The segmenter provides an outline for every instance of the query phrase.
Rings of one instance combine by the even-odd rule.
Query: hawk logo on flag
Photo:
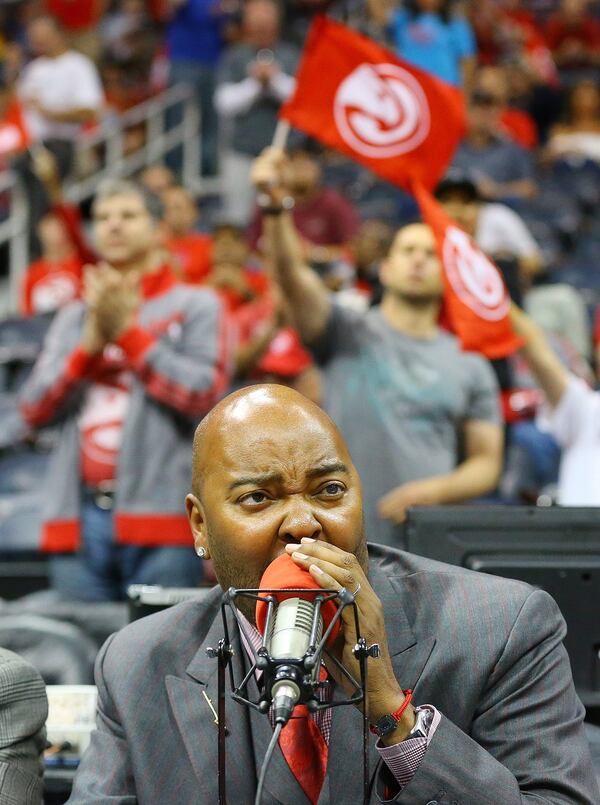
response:
[[[321,15],[313,22],[296,77],[295,94],[281,107],[280,116],[298,129],[356,160],[380,176],[409,191],[415,179],[431,190],[442,176],[463,134],[465,121],[464,98],[458,89],[400,59],[392,52],[364,36]]]
[[[455,292],[465,304],[481,317],[489,321],[499,321],[508,314],[510,302],[504,283],[497,269],[482,251],[474,247],[468,235],[456,226],[449,226],[446,231],[442,248],[442,256],[447,276]]]
[[[523,343],[513,332],[509,317],[510,299],[502,276],[497,268],[467,233],[461,230],[429,192],[417,183],[414,190],[424,221],[432,229],[443,270],[444,286],[443,321],[459,338],[464,349],[479,351],[493,360],[512,354]]]
[[[430,113],[427,99],[418,81],[406,70],[394,64],[374,64],[363,63],[342,81],[334,99],[334,116],[339,133],[349,146],[367,157],[382,158],[397,156],[413,150],[425,140],[430,130]]]

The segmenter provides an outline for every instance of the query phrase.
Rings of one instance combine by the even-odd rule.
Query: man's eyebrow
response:
[[[283,477],[280,473],[275,472],[273,473],[268,473],[252,476],[244,476],[237,479],[230,483],[229,490],[232,490],[238,487],[247,485],[254,486],[261,486],[282,481]]]
[[[317,467],[308,470],[306,474],[308,478],[315,478],[334,473],[349,473],[348,467],[344,463],[337,461],[332,461],[334,462],[325,463]]]
[[[241,486],[264,486],[273,483],[278,483],[282,482],[283,478],[282,474],[277,472],[248,476],[243,476],[231,482],[228,487],[230,491]],[[344,463],[337,461],[325,463],[316,467],[312,468],[306,472],[306,478],[313,479],[333,473],[348,473],[348,468]]]

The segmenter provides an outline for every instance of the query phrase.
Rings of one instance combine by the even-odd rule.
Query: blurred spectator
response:
[[[516,332],[526,340],[521,352],[544,392],[546,400],[546,410],[538,420],[550,432],[562,449],[559,473],[558,502],[566,506],[600,506],[600,432],[598,425],[600,410],[600,394],[589,388],[584,382],[567,371],[550,348],[541,330],[521,311],[513,307],[511,318]]]
[[[231,47],[224,55],[220,69],[215,104],[224,124],[229,127],[222,163],[223,197],[226,218],[244,226],[248,223],[254,195],[249,177],[253,159],[271,142],[276,126],[278,109],[294,89],[294,76],[299,54],[295,47],[280,41],[280,8],[274,0],[247,0],[243,13],[242,42]]]
[[[379,301],[378,297],[381,289],[381,285],[379,277],[382,263],[389,252],[395,233],[392,227],[387,224],[377,220],[366,220],[362,224],[351,244],[351,252],[357,276],[357,286],[369,294],[371,299],[375,298]]]
[[[481,0],[476,6],[471,6],[470,18],[474,27],[479,53],[480,62],[487,65],[510,62],[520,64],[532,77],[534,81],[554,85],[558,85],[558,74],[549,49],[533,14],[520,0]]]
[[[480,92],[473,92],[468,113],[468,130],[454,157],[453,166],[469,174],[475,182],[479,193],[488,200],[519,200],[528,199],[537,194],[537,186],[534,179],[534,168],[532,160],[527,151],[503,135],[500,120],[502,105],[496,97]]]
[[[260,355],[256,356],[253,362],[253,368],[246,370],[249,375],[249,381],[253,383],[276,383],[288,386],[303,394],[317,404],[321,404],[321,379],[319,370],[315,365],[309,352],[302,346],[299,336],[293,328],[288,326],[281,328],[276,326],[274,331],[269,331],[265,346],[259,346]]]
[[[277,276],[302,338],[324,367],[323,404],[349,442],[349,448],[363,480],[367,534],[377,533],[379,542],[394,544],[400,538],[393,525],[403,521],[409,505],[453,503],[479,496],[495,488],[501,467],[502,433],[499,423],[498,390],[489,364],[479,355],[463,352],[455,338],[439,329],[438,322],[443,293],[442,276],[431,229],[419,223],[400,229],[380,272],[384,291],[382,303],[364,315],[339,307],[304,260],[290,214],[279,208],[286,193],[281,153],[270,148],[256,163],[253,176],[262,193],[269,196],[270,213],[265,221],[266,233]],[[460,439],[464,439],[464,460],[459,455]]]
[[[120,62],[105,58],[100,65],[101,76],[104,90],[107,112],[121,113],[144,101],[149,95],[149,88],[147,80],[141,81],[134,75],[132,76],[128,67]]]
[[[206,283],[215,288],[223,299],[228,309],[233,313],[239,312],[241,308],[264,297],[268,290],[269,284],[266,275],[259,269],[251,264],[249,246],[242,229],[232,224],[225,222],[214,227],[213,234],[212,267]],[[262,319],[264,315],[263,307],[248,309],[242,314],[244,321],[252,324],[252,318]]]
[[[44,682],[38,671],[19,655],[0,647],[0,711],[2,715],[0,722],[0,773],[1,801],[7,805],[42,805],[43,791],[43,753],[46,742],[46,730],[45,725],[48,713],[48,704]]]
[[[575,288],[565,283],[549,283],[536,285],[529,290],[524,299],[524,309],[554,342],[559,338],[568,357],[570,351],[578,361],[580,365],[576,373],[590,379],[589,363],[591,359],[592,343],[590,323],[586,304],[580,292]],[[584,368],[580,367],[583,362]]]
[[[55,20],[49,17],[38,17],[29,24],[27,31],[31,48],[38,56],[25,67],[18,83],[18,95],[23,106],[26,126],[33,142],[42,144],[55,156],[61,180],[65,178],[72,169],[75,142],[84,124],[97,120],[104,99],[99,77],[93,63],[83,54],[68,49],[63,31]],[[35,257],[40,253],[35,232],[37,223],[48,210],[49,202],[44,187],[35,174],[28,154],[24,154],[15,162],[15,168],[22,177],[30,207],[31,235],[30,247]]]
[[[381,265],[389,252],[395,233],[394,229],[386,223],[372,218],[362,223],[355,237],[350,244],[349,253],[355,274],[352,286],[341,290],[336,294],[336,301],[340,304],[364,312],[371,306],[380,303],[383,291],[380,280]]]
[[[124,111],[148,98],[154,89],[151,78],[151,74],[156,58],[158,43],[155,28],[147,12],[147,4],[141,0],[121,0],[114,12],[106,17],[101,27],[103,52],[100,64],[107,104],[119,111]]]
[[[209,235],[197,232],[198,211],[194,197],[187,189],[181,186],[166,188],[161,197],[164,208],[165,247],[174,256],[174,267],[179,277],[186,283],[200,284],[204,282],[211,270],[212,262],[212,239]]]
[[[338,261],[348,259],[347,253],[349,244],[356,234],[360,225],[360,220],[358,214],[350,202],[336,190],[321,185],[321,169],[316,156],[303,149],[292,149],[286,164],[288,174],[286,184],[294,201],[293,217],[296,228],[302,240],[305,258],[314,267],[324,270]],[[250,242],[255,249],[259,243],[262,226],[262,215],[258,207],[250,231]]]
[[[80,295],[83,264],[72,242],[62,217],[50,211],[39,221],[37,234],[41,244],[42,257],[29,266],[24,278],[21,309],[22,314],[27,316],[56,311]]]
[[[25,55],[24,48],[21,42],[15,41],[11,41],[3,44],[1,54],[2,70],[1,70],[4,82],[11,86],[15,84],[23,68],[25,61]]]
[[[290,0],[282,5],[284,14],[283,29],[286,39],[302,47],[311,24],[316,14],[324,13],[330,10],[331,6],[337,5],[334,0]],[[356,5],[353,0],[349,0],[343,4],[347,7],[351,4]],[[358,0],[361,6],[365,5],[364,0]]]
[[[100,80],[95,66],[87,57],[68,48],[64,33],[57,22],[49,17],[40,17],[30,22],[27,32],[31,48],[37,56],[25,68],[18,84],[19,97],[24,105],[27,126],[34,141],[41,141],[57,156],[63,177],[68,171],[72,161],[74,143],[84,124],[92,123],[97,120],[103,103],[103,95]]]
[[[216,82],[216,72],[224,44],[224,28],[227,18],[225,12],[226,3],[221,0],[167,0],[169,19],[167,27],[167,45],[170,61],[170,84],[184,83],[193,87],[198,101],[202,124],[202,174],[213,175],[217,170],[217,117],[213,99]]]
[[[140,181],[150,192],[159,197],[168,189],[176,185],[176,178],[173,172],[167,166],[160,164],[155,164],[144,169],[140,174]]]
[[[68,38],[69,46],[81,52],[94,61],[98,60],[100,53],[100,44],[99,27],[102,17],[108,6],[108,0],[44,0],[45,10],[61,24]]]
[[[58,172],[56,160],[48,150],[38,144],[32,151],[32,169],[44,187],[51,206],[49,212],[44,215],[37,226],[37,236],[41,246],[41,258],[35,261],[28,267],[23,281],[21,299],[21,313],[27,316],[54,312],[80,296],[83,266],[88,262],[95,262],[95,255],[85,241],[79,208],[64,201],[62,194],[62,186]]]
[[[464,16],[456,11],[451,0],[406,0],[399,8],[391,9],[388,0],[370,0],[370,8],[379,20],[388,20],[392,42],[397,52],[402,58],[452,84],[469,88],[474,74],[477,52],[475,38],[470,24]]]
[[[517,260],[518,276],[518,285],[520,289],[528,289],[532,280],[543,268],[543,259],[538,245],[520,216],[506,205],[497,203],[486,203],[481,197],[474,183],[467,174],[457,170],[451,170],[438,186],[435,194],[448,213],[478,244],[489,255],[500,263],[507,259]]]
[[[573,159],[577,161],[588,160],[600,163],[600,91],[596,81],[584,80],[575,85],[570,92],[567,102],[567,110],[564,121],[556,125],[551,131],[546,150],[546,157],[552,161]]]
[[[491,101],[499,106],[499,121],[504,132],[508,137],[523,147],[529,149],[535,148],[538,144],[538,135],[536,125],[532,117],[525,111],[511,105],[509,80],[505,70],[502,66],[484,67],[478,70],[474,89],[482,96],[487,96]]]
[[[577,71],[594,68],[600,66],[600,20],[588,12],[589,5],[588,0],[561,0],[560,7],[548,20],[545,30],[545,37],[557,65],[561,71]]]
[[[0,169],[8,169],[10,158],[26,150],[30,143],[30,137],[24,119],[23,109],[11,86],[0,80]]]
[[[130,62],[135,58],[135,54],[132,39],[141,30],[151,22],[147,14],[146,3],[142,0],[120,0],[114,12],[106,16],[102,22],[101,29],[103,48],[110,57],[120,63]]]
[[[180,286],[168,266],[160,263],[159,240],[160,203],[130,182],[110,180],[98,189],[93,208],[95,240],[102,262],[86,272],[83,302],[76,301],[59,312],[51,327],[36,366],[21,392],[21,412],[30,426],[41,427],[53,421],[61,425],[61,434],[52,458],[46,488],[42,550],[49,551],[52,585],[66,597],[95,601],[122,599],[131,582],[194,587],[202,573],[191,552],[189,532],[181,502],[188,486],[190,468],[189,441],[198,421],[227,389],[233,350],[232,337],[221,305],[212,291]]]
[[[538,138],[541,143],[546,140],[548,129],[559,119],[562,95],[560,90],[557,86],[540,83],[525,62],[517,60],[503,64],[503,69],[508,81],[511,103],[514,107],[524,111],[534,120],[538,134]]]
[[[508,425],[504,474],[500,486],[501,498],[514,503],[535,503],[540,494],[545,494],[548,487],[549,494],[554,494],[558,478],[560,459],[560,450],[554,438],[546,431],[540,428],[536,418],[544,402],[544,394],[535,376],[531,370],[523,350],[509,357],[511,388],[502,394],[505,419]],[[593,378],[589,365],[577,353],[569,339],[558,336],[551,330],[545,330],[548,344],[566,370],[589,385]],[[571,290],[575,295],[575,290],[563,285],[556,285],[557,289]],[[540,290],[551,290],[554,286],[541,286]]]

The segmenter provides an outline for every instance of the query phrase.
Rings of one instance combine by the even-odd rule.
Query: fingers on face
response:
[[[364,583],[364,575],[355,556],[327,543],[316,541],[301,544],[298,549],[293,546],[289,546],[290,552],[295,548],[292,553],[292,558],[301,566],[309,570],[320,586],[326,587],[331,580],[333,589],[340,589],[344,586],[353,592],[359,584]]]

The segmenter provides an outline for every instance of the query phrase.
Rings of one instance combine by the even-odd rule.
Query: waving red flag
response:
[[[331,147],[348,155],[392,183],[408,189],[414,179],[428,188],[433,188],[444,173],[464,132],[464,101],[462,93],[454,87],[399,59],[390,51],[362,35],[323,16],[319,16],[313,22],[296,77],[297,83],[294,95],[281,109],[280,115],[294,126]]]
[[[515,352],[524,342],[514,334],[509,318],[510,298],[500,271],[470,237],[448,216],[440,205],[423,186],[415,185],[413,189],[424,220],[433,231],[444,274],[444,322],[459,338],[464,349],[480,352],[492,359],[502,358]]]

